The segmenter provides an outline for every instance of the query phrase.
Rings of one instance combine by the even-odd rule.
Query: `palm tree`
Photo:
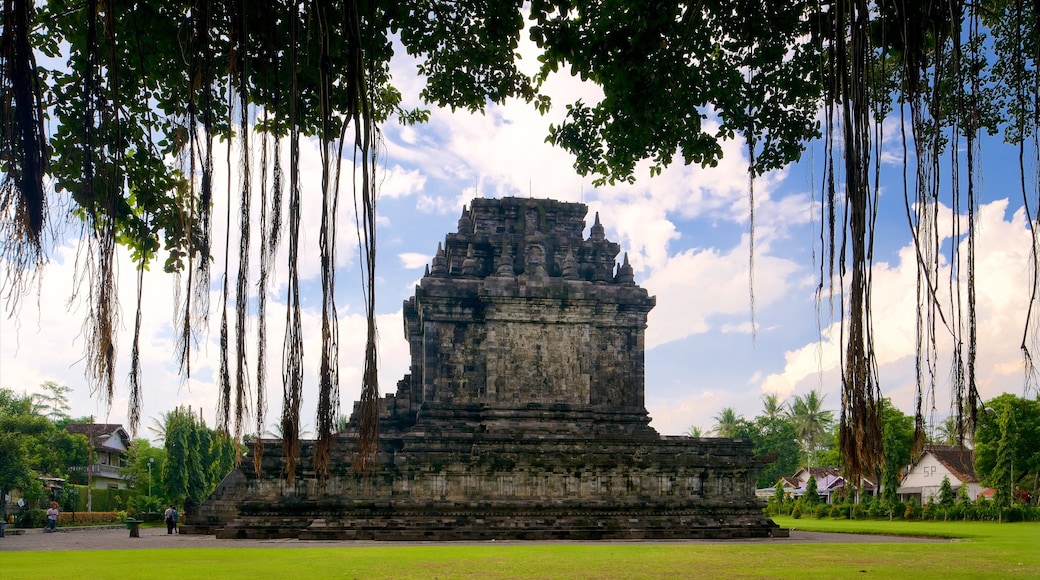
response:
[[[822,409],[825,396],[821,395],[815,389],[803,396],[796,396],[787,413],[788,417],[793,421],[801,444],[807,452],[809,467],[813,467],[817,442],[825,437],[827,432],[834,423],[834,412]]]
[[[719,437],[734,437],[738,436],[740,425],[744,418],[737,415],[735,411],[732,407],[725,407],[719,414],[714,417],[716,424],[714,430],[714,434]]]
[[[170,423],[175,414],[176,411],[170,411],[163,413],[158,417],[152,417],[151,420],[152,424],[146,428],[153,434],[152,441],[157,443],[161,443],[165,441],[167,427]]]
[[[699,438],[703,436],[703,433],[701,427],[696,425],[691,425],[684,434],[688,437],[695,438]]]
[[[763,405],[763,415],[769,419],[775,419],[784,415],[786,405],[781,400],[778,394],[774,393],[766,393],[761,398]]]
[[[930,438],[932,444],[945,445],[956,445],[958,438],[958,430],[957,419],[955,415],[950,415],[935,427],[934,433]]]
[[[283,438],[282,426],[281,422],[275,422],[263,432],[263,438],[282,440]],[[299,427],[299,438],[306,438],[310,436],[310,430],[309,425],[304,425]]]

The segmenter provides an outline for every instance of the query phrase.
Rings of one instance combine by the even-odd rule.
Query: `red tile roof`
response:
[[[935,458],[963,483],[969,483],[978,482],[975,472],[973,462],[973,451],[967,447],[957,446],[935,445],[926,447],[924,452],[932,454]]]

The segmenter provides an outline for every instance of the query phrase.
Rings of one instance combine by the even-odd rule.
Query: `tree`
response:
[[[206,426],[205,421],[190,408],[179,407],[165,414],[162,429],[165,434],[164,455],[161,467],[162,487],[163,493],[168,500],[183,506],[196,505],[202,502],[235,466],[235,446],[226,432],[215,431]]]
[[[890,507],[897,501],[897,490],[899,482],[899,476],[902,469],[910,464],[913,459],[911,455],[914,442],[915,430],[914,418],[907,415],[893,405],[890,399],[886,398],[882,400],[882,412],[883,446],[884,462],[879,471],[882,488],[882,497],[885,504]]]
[[[162,481],[164,494],[171,501],[181,505],[189,498],[199,502],[202,498],[205,478],[198,446],[197,425],[195,417],[190,408],[179,407],[167,415],[167,421],[165,427],[165,460],[162,466]]]
[[[207,496],[236,466],[236,456],[237,452],[235,443],[226,432],[216,431],[211,438],[210,461],[207,466],[208,484]]]
[[[773,461],[762,466],[756,483],[757,487],[765,487],[775,484],[782,477],[792,474],[798,469],[800,461],[796,430],[792,422],[782,417],[770,417],[763,415],[756,418],[751,424],[750,436],[754,444],[755,456],[762,457],[776,456]]]
[[[703,436],[700,426],[695,425],[691,425],[684,434],[689,437],[694,438],[698,438]]]
[[[1013,477],[1014,483],[1030,491],[1035,498],[1038,491],[1037,483],[1040,476],[1040,400],[1023,398],[1010,393],[1006,393],[987,401],[978,422],[974,437],[975,445],[975,467],[977,476],[984,481],[993,481],[994,490],[1001,491],[995,482],[1000,481],[1003,487],[1008,488],[1007,482]],[[1004,473],[994,473],[1002,469]]]
[[[807,394],[800,396],[796,396],[788,411],[788,416],[794,424],[797,435],[808,458],[808,466],[813,468],[818,442],[823,439],[833,423],[833,411],[825,410],[822,407],[825,396],[821,396],[817,390],[813,389]]]
[[[747,437],[747,423],[743,416],[737,414],[735,410],[731,407],[726,407],[719,412],[714,418],[715,422],[715,426],[713,430],[714,435],[718,437]]]
[[[30,397],[17,395],[9,389],[0,389],[0,498],[14,489],[25,489],[33,483],[36,477],[32,468],[28,447],[31,438],[46,431],[49,424],[44,418],[33,413],[33,405]]]
[[[132,441],[127,452],[124,466],[120,468],[120,473],[129,487],[145,495],[149,495],[149,487],[152,493],[161,492],[162,487],[160,483],[161,471],[165,456],[165,448],[153,447],[148,439],[138,438]]]
[[[821,501],[818,492],[818,484],[814,476],[810,475],[806,483],[805,491],[803,497],[803,503],[810,507],[810,512],[814,511],[814,507]]]
[[[958,443],[958,424],[956,415],[952,415],[945,418],[940,424],[935,427],[934,435],[930,439],[931,444],[944,445],[954,445]]]
[[[67,421],[69,418],[68,412],[71,408],[68,402],[68,395],[72,390],[70,387],[58,384],[52,381],[46,381],[39,386],[43,392],[32,394],[33,402],[37,404],[46,412],[42,414],[56,424],[64,420]]]
[[[68,479],[75,479],[89,463],[89,443],[87,437],[81,434],[71,434],[52,423],[49,427],[32,439],[29,443],[30,454],[33,459],[33,468],[42,474],[58,476]]]
[[[820,285],[842,292],[842,407],[839,435],[846,469],[853,478],[881,464],[880,390],[876,375],[870,307],[873,238],[881,157],[876,137],[894,107],[900,106],[903,133],[914,137],[903,152],[917,174],[904,193],[914,241],[940,239],[939,224],[947,221],[952,239],[961,239],[960,220],[933,220],[928,207],[965,208],[969,249],[976,233],[976,188],[982,181],[972,157],[983,131],[1023,148],[1040,132],[1040,112],[1036,106],[1038,14],[1029,2],[953,0],[940,4],[815,0],[767,3],[737,10],[723,0],[605,5],[582,1],[509,3],[427,1],[357,2],[272,0],[256,11],[239,4],[140,0],[130,9],[103,2],[10,2],[4,5],[2,102],[0,252],[11,264],[11,296],[20,296],[45,263],[41,240],[48,214],[44,183],[51,183],[92,233],[84,241],[96,267],[86,329],[88,379],[109,402],[115,383],[114,245],[128,244],[141,268],[159,259],[168,270],[183,272],[187,289],[209,288],[214,140],[234,138],[247,153],[253,146],[273,152],[287,139],[289,273],[283,422],[290,478],[293,473],[303,372],[298,290],[299,222],[299,141],[309,135],[321,141],[324,170],[321,192],[307,192],[329,208],[338,202],[336,144],[352,143],[358,170],[369,323],[362,394],[361,457],[374,452],[376,410],[374,292],[375,150],[378,125],[393,117],[412,123],[424,119],[423,111],[403,111],[388,68],[396,41],[419,60],[428,104],[477,110],[515,96],[546,110],[549,97],[539,93],[543,80],[561,68],[599,85],[604,96],[598,103],[572,102],[566,119],[550,129],[549,140],[575,155],[575,169],[608,182],[631,180],[639,160],[651,159],[651,175],[675,159],[707,166],[718,162],[724,140],[743,139],[749,161],[749,207],[754,207],[754,176],[800,158],[807,142],[824,134],[826,176],[820,198]],[[976,413],[974,254],[970,250],[955,274],[968,290],[958,294],[952,344],[957,345],[952,397]],[[322,269],[324,328],[317,417],[319,474],[327,462],[338,392],[334,267]],[[220,372],[220,427],[240,434],[248,388],[243,330],[228,337],[229,284],[223,284],[222,353],[238,352]],[[961,264],[960,243],[943,250],[919,245],[918,348],[922,367],[935,359],[940,303],[931,272],[943,263]],[[241,305],[249,287],[249,201],[267,202],[248,178],[236,195],[243,223],[235,295]],[[190,350],[207,292],[190,293],[179,332],[183,372],[190,373]],[[530,78],[516,67],[524,31],[537,50],[541,69]],[[958,158],[948,165],[955,188],[940,188],[939,161],[950,152],[967,151],[964,180]],[[319,236],[323,264],[332,264],[336,224],[324,219]],[[141,385],[134,334],[129,400],[139,402]],[[280,236],[269,213],[258,224],[265,247]],[[67,60],[63,68],[43,70],[34,51]],[[1019,153],[1022,195],[1028,198],[1027,159]],[[920,373],[915,416],[919,416],[926,373]],[[262,251],[259,280],[264,284],[268,257]],[[139,403],[131,403],[131,430],[136,429]],[[258,399],[265,376],[257,373]]]
[[[938,504],[943,508],[944,514],[944,521],[950,508],[954,506],[956,499],[956,495],[953,490],[948,476],[944,476],[943,480],[940,486],[938,497]]]
[[[768,419],[774,419],[782,417],[785,413],[785,409],[786,405],[781,401],[778,394],[774,393],[767,393],[762,396],[763,408],[763,416]]]
[[[994,463],[984,479],[985,483],[995,490],[994,497],[995,504],[1000,508],[1010,507],[1014,494],[1015,481],[1014,472],[1014,458],[1016,454],[1018,442],[1018,431],[1013,410],[1005,407],[998,418],[1000,437],[996,449]]]

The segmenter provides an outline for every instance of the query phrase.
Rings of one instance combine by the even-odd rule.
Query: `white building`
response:
[[[125,465],[125,459],[131,440],[126,430],[118,424],[71,423],[65,427],[69,433],[86,435],[91,447],[92,464],[86,467],[90,473],[90,479],[94,488],[103,489],[127,489],[127,483],[124,477],[120,474],[120,468]]]
[[[927,503],[931,497],[938,501],[939,491],[944,477],[948,477],[952,490],[957,493],[961,487],[965,485],[968,498],[973,500],[984,491],[985,487],[980,484],[975,474],[973,462],[973,451],[965,447],[955,446],[927,446],[906,475],[897,490],[900,500],[907,501],[912,498],[921,505]]]

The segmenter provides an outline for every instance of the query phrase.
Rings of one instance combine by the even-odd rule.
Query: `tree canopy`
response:
[[[54,408],[38,409],[34,395],[19,395],[7,388],[0,388],[0,497],[14,489],[28,489],[38,484],[38,477],[45,475],[68,478],[88,464],[88,440],[80,434],[73,435],[61,428],[48,418]],[[45,390],[56,385],[52,383],[44,383]]]
[[[521,98],[544,110],[552,96],[541,94],[542,82],[557,70],[577,75],[603,89],[601,101],[569,103],[567,119],[551,128],[548,139],[575,156],[575,169],[608,182],[633,179],[637,162],[650,158],[654,172],[675,160],[706,165],[717,163],[725,140],[743,140],[749,157],[750,224],[754,224],[754,176],[797,160],[810,140],[822,136],[826,149],[820,202],[820,293],[841,294],[843,366],[840,437],[849,476],[868,472],[881,462],[880,389],[876,375],[870,304],[872,248],[877,207],[881,124],[894,115],[903,128],[906,209],[919,260],[918,401],[934,379],[939,334],[952,338],[955,406],[975,418],[974,223],[980,135],[999,134],[1018,146],[1022,193],[1032,224],[1036,207],[1040,16],[1035,3],[1002,0],[921,2],[846,0],[652,2],[568,0],[523,2],[380,0],[268,0],[261,3],[137,0],[39,3],[5,0],[1,39],[0,256],[10,265],[4,289],[16,299],[41,272],[46,221],[57,205],[83,222],[86,251],[81,254],[89,310],[84,328],[88,379],[106,401],[112,397],[116,351],[115,245],[128,245],[141,268],[157,260],[179,276],[184,302],[179,329],[182,371],[190,375],[193,338],[208,325],[209,264],[235,256],[213,256],[211,207],[215,194],[237,199],[242,233],[237,245],[238,280],[222,282],[220,424],[238,435],[249,412],[263,425],[266,343],[264,291],[259,293],[256,362],[246,361],[246,308],[237,308],[229,321],[228,304],[244,304],[251,284],[265,289],[274,247],[289,244],[282,428],[291,479],[298,440],[302,371],[298,255],[301,197],[319,198],[326,211],[338,206],[341,159],[354,171],[369,323],[363,380],[360,458],[374,451],[377,399],[374,304],[376,163],[379,125],[387,120],[422,121],[424,111],[403,109],[388,63],[398,48],[418,57],[427,104],[478,111],[509,98]],[[338,407],[338,329],[334,295],[336,222],[326,218],[319,234],[324,308],[315,462],[323,474]],[[220,138],[240,143],[241,184],[223,190],[213,181],[213,145]],[[320,141],[324,168],[319,192],[300,189],[299,142],[306,137]],[[138,423],[141,382],[136,337],[131,347],[130,428]],[[938,298],[939,266],[952,263],[951,281],[966,287],[946,305]],[[527,76],[517,66],[523,34],[535,45],[541,69]],[[248,258],[253,243],[262,247],[259,273],[249,271]],[[938,244],[940,227],[968,246]],[[938,219],[941,204],[966,219]],[[256,233],[251,229],[252,201],[260,205]],[[250,388],[256,387],[255,408],[247,409]],[[1028,331],[1021,346],[1029,364]]]
[[[1013,486],[1020,486],[1035,493],[1040,491],[1040,414],[1040,400],[1020,397],[1007,393],[986,401],[975,435],[975,468],[979,477],[1001,494],[1001,500],[1010,500]]]

